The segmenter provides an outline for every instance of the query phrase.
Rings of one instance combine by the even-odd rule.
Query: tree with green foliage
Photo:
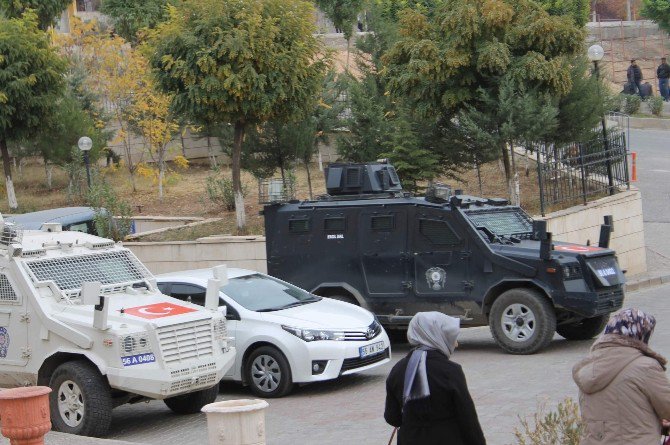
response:
[[[670,32],[670,2],[667,0],[643,0],[643,5],[641,15],[657,23],[659,27],[667,32]]]
[[[390,122],[392,126],[392,133],[389,141],[385,144],[387,151],[381,154],[382,157],[388,158],[397,170],[403,184],[403,188],[415,193],[420,190],[419,181],[431,181],[441,173],[442,169],[440,165],[439,153],[427,147],[418,135],[417,129],[413,127],[413,123],[408,110],[402,110],[398,118]]]
[[[589,20],[589,15],[591,6],[589,0],[535,0],[551,15],[571,17],[578,26],[583,27]]]
[[[328,62],[322,44],[314,35],[313,6],[304,0],[259,0],[251,2],[240,0],[185,0],[177,6],[170,9],[170,19],[158,27],[153,40],[154,51],[151,62],[155,69],[159,87],[174,95],[173,108],[176,113],[198,123],[230,122],[234,127],[234,139],[232,153],[232,176],[236,199],[237,226],[241,233],[245,229],[245,214],[240,175],[242,145],[247,128],[273,119],[290,120],[310,109],[319,91]]]
[[[315,0],[316,4],[334,24],[335,28],[341,30],[347,42],[347,52],[346,69],[348,70],[349,66],[350,48],[354,27],[357,23],[358,14],[363,10],[364,4],[364,0]]]
[[[11,140],[17,141],[27,138],[43,124],[41,123],[53,114],[55,105],[63,92],[66,61],[58,55],[55,48],[51,46],[49,36],[38,28],[37,17],[31,13],[27,13],[21,18],[8,19],[0,17],[0,151],[2,155],[9,207],[15,210],[18,206],[13,185],[9,151],[7,143]]]
[[[45,30],[54,25],[63,12],[68,6],[72,4],[72,0],[0,0],[0,15],[4,15],[7,18],[20,18],[23,14],[29,10],[33,10],[37,16],[39,29]]]
[[[172,5],[176,4],[176,0],[104,0],[101,11],[111,17],[114,27],[115,32],[125,39],[133,44],[137,44],[139,40],[139,35],[140,31],[153,29],[158,25],[168,19],[168,5]]]
[[[456,119],[462,120],[461,127],[474,131],[477,127],[484,133],[494,136],[499,155],[503,157],[511,197],[514,198],[514,161],[510,156],[510,143],[531,136],[524,118],[515,115],[514,120],[500,110],[519,109],[517,105],[523,103],[536,108],[555,107],[555,102],[568,96],[573,89],[573,72],[570,68],[575,56],[583,51],[584,31],[574,23],[573,18],[550,15],[538,4],[530,0],[446,0],[432,15],[418,10],[406,10],[401,13],[400,38],[382,59],[385,63],[383,72],[388,82],[388,90],[405,102],[419,115],[446,123]],[[487,143],[473,143],[474,147],[484,150],[490,147],[492,140]],[[481,137],[476,134],[472,137],[475,141]],[[536,119],[531,113],[527,119]]]

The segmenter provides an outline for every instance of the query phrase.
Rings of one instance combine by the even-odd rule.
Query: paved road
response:
[[[630,141],[630,149],[638,153],[638,174],[639,180],[637,185],[641,191],[643,199],[643,205],[645,236],[647,247],[647,261],[650,272],[670,271],[670,132],[666,131],[636,130],[631,130]]]
[[[453,358],[463,365],[489,445],[505,445],[514,443],[513,430],[518,423],[518,415],[529,415],[544,404],[551,406],[566,397],[576,397],[576,389],[571,379],[571,366],[587,352],[591,342],[568,342],[557,336],[547,351],[533,356],[511,356],[503,353],[495,346],[487,328],[475,328],[464,331],[459,341],[460,347]],[[364,445],[386,444],[391,431],[382,418],[385,393],[383,384],[391,365],[334,381],[299,388],[289,397],[270,401],[267,417],[268,445],[338,445],[349,444]],[[186,443],[206,444],[206,422],[203,415],[175,416],[160,402],[154,401],[147,404],[121,407],[114,411],[113,435],[109,438],[160,445],[182,445]],[[670,306],[668,300],[670,285],[630,294],[625,304],[638,306],[656,315],[660,322],[651,344],[664,354],[670,357]],[[219,399],[251,397],[249,393],[238,385],[226,385]],[[394,347],[394,363],[408,351],[407,344]]]

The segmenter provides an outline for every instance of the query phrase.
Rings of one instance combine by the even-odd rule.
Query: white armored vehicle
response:
[[[218,290],[223,283],[214,278],[211,282],[212,291],[205,308],[160,294],[152,275],[129,250],[109,240],[78,232],[62,232],[59,224],[45,224],[41,231],[21,231],[0,218],[0,387],[39,385],[50,386],[51,419],[54,429],[69,433],[101,437],[110,429],[112,408],[124,404],[161,398],[176,413],[195,413],[217,397],[219,381],[233,364],[235,351],[229,347],[224,314],[218,310]]]

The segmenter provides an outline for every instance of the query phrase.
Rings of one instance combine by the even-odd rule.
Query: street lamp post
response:
[[[91,187],[90,162],[89,155],[89,151],[91,150],[93,143],[90,137],[84,136],[78,140],[78,145],[79,149],[83,152],[86,169],[87,179],[87,183],[89,190]]]
[[[603,137],[603,141],[606,157],[606,164],[609,194],[614,195],[615,193],[612,168],[610,156],[611,156],[607,131],[605,115],[604,116],[604,109],[601,117],[601,121]],[[599,61],[603,59],[604,55],[604,49],[599,45],[596,44],[589,47],[587,53],[588,59],[594,63],[594,73],[598,82],[598,90],[600,93],[599,70]]]

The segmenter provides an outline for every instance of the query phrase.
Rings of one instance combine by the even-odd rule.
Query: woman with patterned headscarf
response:
[[[663,419],[670,419],[670,384],[665,373],[666,360],[650,348],[648,344],[656,323],[655,317],[633,308],[620,311],[611,318],[603,334],[592,346],[589,356],[577,363],[573,368],[573,378],[579,388],[581,413],[584,426],[581,445],[613,444],[630,445],[654,445],[660,443]]]
[[[457,338],[460,328],[460,320],[438,312],[421,312],[414,316],[409,325],[407,335],[409,342],[414,348],[408,355],[397,363],[391,371],[386,381],[387,391],[385,418],[390,425],[398,427],[398,445],[485,445],[485,441],[461,366],[449,360],[457,345]]]

